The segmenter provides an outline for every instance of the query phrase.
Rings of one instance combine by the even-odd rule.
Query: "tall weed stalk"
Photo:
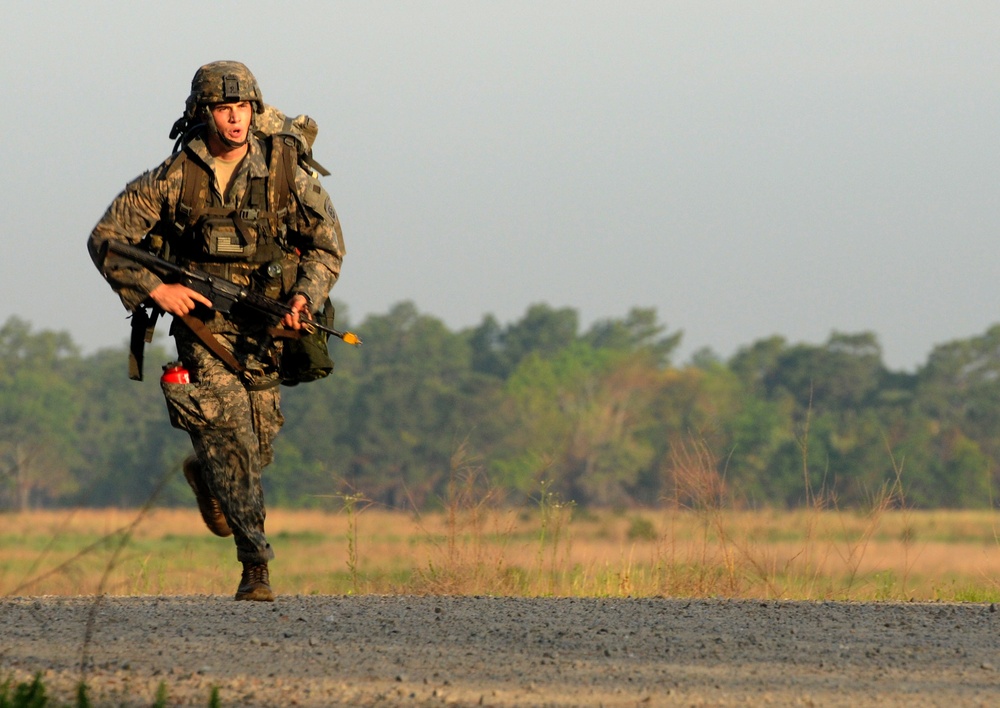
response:
[[[457,447],[450,460],[445,495],[440,501],[444,520],[444,534],[435,534],[423,524],[424,515],[414,506],[414,512],[434,550],[424,569],[420,569],[416,575],[419,590],[432,593],[508,594],[520,592],[517,574],[509,572],[505,551],[513,535],[513,525],[503,507],[501,493],[491,485],[481,465],[467,455],[467,449],[463,443]]]
[[[540,526],[539,531],[537,564],[539,577],[546,587],[545,594],[552,595],[556,593],[559,570],[559,555],[561,549],[564,553],[564,557],[568,557],[569,545],[567,530],[575,505],[574,501],[563,501],[558,494],[550,489],[549,483],[543,480],[537,502]],[[548,562],[546,568],[546,555],[548,555]]]
[[[342,510],[347,516],[347,556],[346,563],[351,581],[352,592],[356,595],[360,593],[359,548],[358,519],[361,512],[372,503],[362,494],[355,492],[350,494],[344,493],[336,495],[342,502]]]

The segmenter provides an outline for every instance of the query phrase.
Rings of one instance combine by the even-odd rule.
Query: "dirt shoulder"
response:
[[[223,705],[370,705],[388,703],[415,705],[766,705],[994,705],[1000,698],[1000,615],[994,606],[979,604],[868,604],[656,599],[538,599],[383,596],[282,596],[274,603],[236,603],[226,596],[85,598],[39,597],[0,599],[0,679],[25,680],[42,671],[50,696],[69,704],[82,674],[95,705],[151,705],[161,682],[168,688],[170,705],[206,705],[215,686]]]

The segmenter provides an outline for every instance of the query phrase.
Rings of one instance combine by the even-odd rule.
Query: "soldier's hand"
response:
[[[288,305],[293,311],[282,318],[281,323],[285,328],[298,330],[301,329],[303,322],[309,319],[308,299],[300,294],[296,294]]]
[[[149,297],[163,310],[171,314],[181,316],[189,314],[199,303],[211,307],[212,302],[204,296],[182,284],[161,284],[150,292]]]

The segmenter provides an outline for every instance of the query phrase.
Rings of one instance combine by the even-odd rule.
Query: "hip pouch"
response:
[[[288,386],[315,381],[324,378],[330,374],[334,368],[334,362],[329,354],[328,345],[330,334],[314,327],[311,332],[303,333],[301,337],[289,339],[283,342],[280,365],[281,384]],[[334,327],[335,308],[328,297],[323,308],[315,317],[317,322],[330,328]]]

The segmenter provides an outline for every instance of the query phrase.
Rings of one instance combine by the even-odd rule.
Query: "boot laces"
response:
[[[249,564],[245,567],[244,574],[244,584],[269,584],[268,564]]]

